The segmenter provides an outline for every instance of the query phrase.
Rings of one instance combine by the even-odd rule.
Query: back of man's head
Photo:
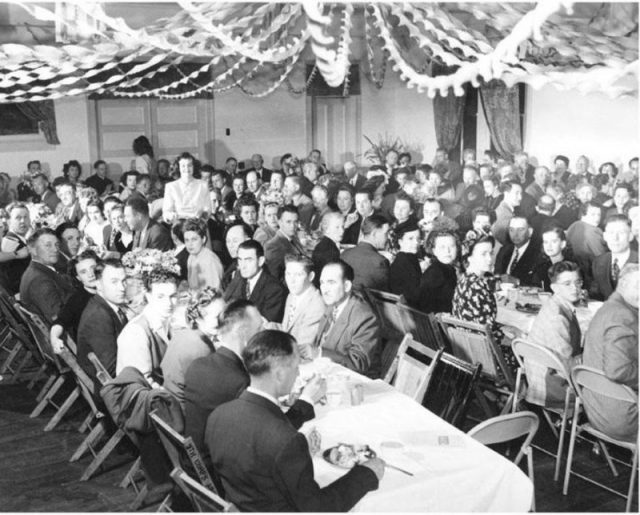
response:
[[[145,217],[149,217],[149,205],[145,200],[140,197],[132,197],[127,200],[125,205],[131,208],[131,210]]]
[[[219,332],[219,339],[221,344],[240,353],[248,341],[261,327],[261,320],[259,311],[253,302],[241,299],[233,302],[228,305],[222,314]]]
[[[638,308],[639,288],[639,273],[640,269],[638,263],[627,263],[622,269],[619,276],[616,291],[623,297],[626,302],[636,309]]]
[[[374,214],[364,219],[361,226],[361,231],[364,237],[368,237],[375,231],[381,228],[385,225],[389,223],[385,217],[381,215]]]
[[[265,330],[256,334],[251,338],[242,352],[242,356],[246,369],[252,377],[259,377],[264,376],[270,372],[280,361],[288,360],[295,356],[296,350],[296,342],[295,338],[286,332],[275,330]]]
[[[556,202],[554,198],[549,195],[544,194],[540,198],[537,204],[537,208],[539,212],[549,215],[552,215],[555,209]]]

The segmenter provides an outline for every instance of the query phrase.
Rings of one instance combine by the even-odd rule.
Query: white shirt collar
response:
[[[100,295],[101,298],[112,308],[115,313],[119,315],[119,310],[124,308],[109,301],[105,298]]]
[[[160,334],[167,336],[168,332],[168,328],[169,320],[163,320],[151,306],[148,305],[143,309],[143,313],[149,323],[149,327]]]
[[[251,293],[252,293],[263,271],[262,267],[260,269],[256,275],[252,278],[248,279],[248,282]]]
[[[352,296],[348,295],[345,300],[344,300],[338,305],[331,308],[335,311],[335,320],[337,320],[346,307],[346,305],[351,297]]]
[[[612,262],[611,260],[612,264],[616,258],[620,269],[628,262],[630,255],[631,250],[629,249],[628,250],[622,253],[613,253],[612,251]]]
[[[529,245],[531,240],[528,240],[525,244],[520,247],[515,247],[514,245],[514,249],[517,248],[518,252],[519,260],[526,251]]]
[[[276,398],[269,394],[265,392],[255,388],[251,386],[248,386],[246,390],[247,391],[254,394],[262,397],[268,400],[278,407],[279,408],[280,406]]]

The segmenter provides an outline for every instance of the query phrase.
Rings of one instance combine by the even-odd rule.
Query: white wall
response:
[[[555,155],[562,154],[570,158],[572,167],[579,155],[583,154],[590,158],[593,164],[597,167],[604,162],[611,161],[618,164],[623,163],[625,169],[630,158],[639,155],[638,134],[639,129],[638,116],[638,99],[629,97],[611,99],[601,94],[583,95],[576,91],[560,91],[550,85],[537,91],[527,87],[527,95],[525,120],[525,148],[531,156],[537,157],[539,164],[550,165]]]

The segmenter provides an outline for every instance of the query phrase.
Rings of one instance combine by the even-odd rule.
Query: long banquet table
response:
[[[314,373],[322,373],[329,378],[342,376],[348,385],[362,384],[364,402],[356,406],[351,405],[348,387],[344,389],[340,406],[316,406],[316,418],[302,426],[301,431],[307,434],[314,426],[322,436],[322,451],[339,443],[368,444],[382,458],[394,465],[413,473],[412,477],[387,467],[378,489],[369,493],[351,510],[369,512],[529,512],[533,497],[533,486],[527,475],[511,462],[468,436],[381,380],[372,380],[350,371],[339,365],[321,359],[301,366],[301,378],[309,377]],[[323,487],[340,477],[346,471],[325,461],[320,451],[314,458],[315,480]],[[450,445],[438,445],[444,440],[440,437],[448,437]]]

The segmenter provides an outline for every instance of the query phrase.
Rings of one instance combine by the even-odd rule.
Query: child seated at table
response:
[[[581,333],[575,311],[575,304],[579,300],[583,283],[578,266],[574,262],[562,261],[552,265],[548,273],[553,293],[552,297],[544,303],[534,322],[527,339],[531,342],[553,350],[569,370],[581,362]],[[532,363],[525,363],[527,378],[529,386],[528,398],[536,395],[548,407],[563,407],[567,383],[556,374],[544,367],[537,367]]]

